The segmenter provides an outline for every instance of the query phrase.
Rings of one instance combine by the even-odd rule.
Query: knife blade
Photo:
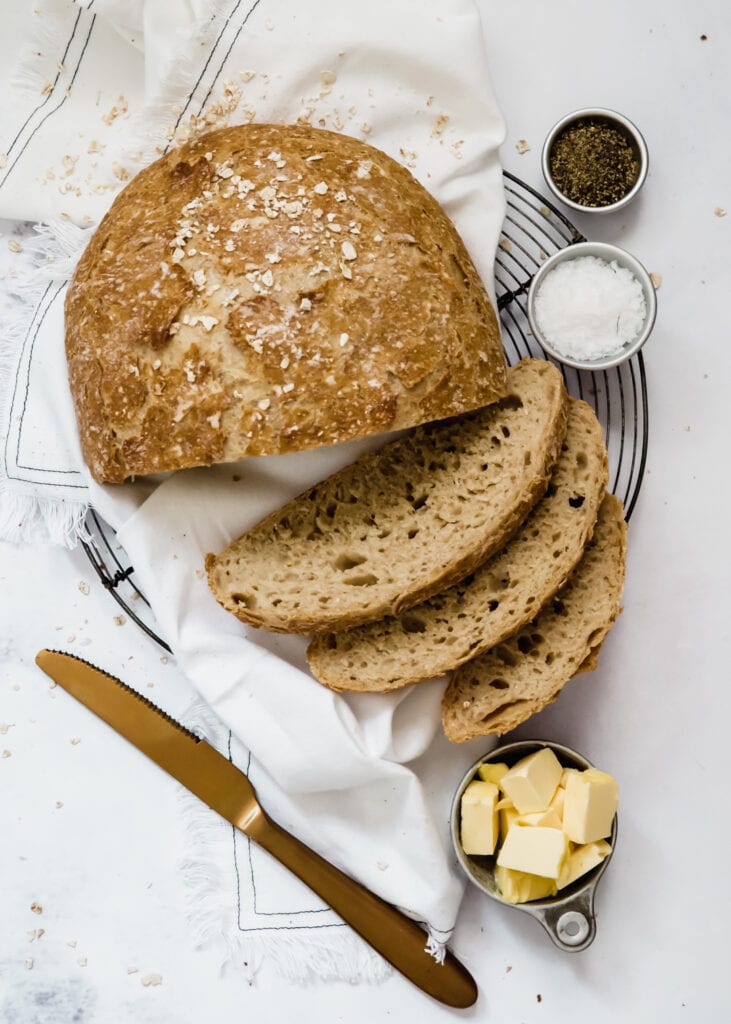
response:
[[[432,997],[452,1007],[465,1008],[475,1004],[478,989],[471,975],[450,951],[440,965],[426,949],[427,936],[417,924],[325,860],[269,818],[257,800],[255,792],[247,776],[218,751],[116,677],[69,653],[43,649],[36,655],[36,664],[53,680],[219,814],[276,858],[330,905],[334,911],[397,970]]]

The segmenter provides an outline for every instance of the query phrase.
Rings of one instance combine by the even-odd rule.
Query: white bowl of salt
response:
[[[578,369],[603,370],[616,366],[638,352],[651,333],[656,315],[656,294],[651,278],[640,262],[625,250],[607,243],[585,242],[574,244],[556,253],[544,263],[534,277],[528,293],[527,313],[533,335],[546,352],[559,362]]]

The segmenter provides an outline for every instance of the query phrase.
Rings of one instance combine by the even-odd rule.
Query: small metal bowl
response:
[[[612,244],[588,241],[576,243],[558,251],[545,261],[533,277],[527,296],[527,315],[533,335],[545,351],[557,361],[577,369],[600,371],[617,366],[637,353],[646,342],[652,331],[656,319],[657,307],[656,292],[649,274],[642,264],[630,253]],[[538,325],[535,314],[535,299],[541,284],[549,272],[562,262],[583,256],[594,256],[609,262],[614,261],[631,272],[641,285],[646,305],[646,314],[643,328],[637,337],[623,347],[618,353],[593,360],[579,360],[564,354],[547,340]]]
[[[453,846],[458,860],[470,881],[497,902],[530,915],[541,924],[556,946],[565,951],[576,952],[588,947],[596,935],[596,922],[594,912],[594,897],[597,884],[607,867],[615,849],[617,837],[617,815],[614,820],[610,840],[612,851],[601,863],[561,891],[557,896],[519,904],[509,903],[501,897],[494,878],[495,857],[466,855],[461,847],[460,836],[461,799],[466,787],[476,776],[477,769],[481,764],[503,762],[511,766],[523,758],[545,747],[551,748],[563,766],[583,770],[594,766],[580,754],[558,743],[542,741],[520,741],[495,748],[476,762],[465,775],[457,789],[451,809],[451,831]]]
[[[647,146],[643,136],[635,124],[623,115],[610,109],[602,108],[583,108],[567,114],[552,127],[543,145],[541,160],[543,174],[549,188],[557,199],[574,210],[589,213],[611,213],[626,207],[638,194],[646,180],[649,164],[649,156]],[[637,178],[628,192],[615,202],[602,206],[591,206],[579,203],[566,196],[557,185],[551,172],[550,163],[551,151],[557,139],[565,129],[581,120],[588,120],[604,122],[618,129],[629,142],[632,147],[639,166]]]

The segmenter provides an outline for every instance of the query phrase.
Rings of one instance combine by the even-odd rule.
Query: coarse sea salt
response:
[[[559,353],[571,359],[591,361],[618,354],[624,346],[634,341],[643,329],[647,313],[646,304],[641,284],[632,272],[614,260],[610,262],[595,256],[583,256],[561,262],[546,274],[537,291],[534,302],[535,320],[547,343]]]

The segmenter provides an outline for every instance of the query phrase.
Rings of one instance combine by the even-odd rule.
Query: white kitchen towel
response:
[[[372,0],[367,6],[318,0],[296,5],[286,0],[229,0],[215,3],[102,0],[54,0],[31,16],[44,39],[30,42],[0,126],[0,215],[45,223],[34,249],[44,273],[16,273],[22,308],[4,337],[3,440],[0,480],[0,535],[30,541],[42,534],[73,544],[90,501],[116,530],[152,605],[159,627],[205,702],[250,753],[261,797],[275,818],[365,885],[426,923],[437,955],[453,928],[463,888],[448,848],[448,796],[463,768],[486,744],[450,747],[440,734],[439,705],[443,682],[436,680],[392,695],[334,695],[307,674],[303,639],[252,632],[221,610],[208,591],[202,570],[203,554],[220,547],[271,509],[384,438],[289,456],[260,459],[116,487],[92,485],[80,456],[64,363],[62,306],[66,280],[92,226],[134,171],[175,142],[207,128],[244,121],[303,121],[362,137],[407,164],[452,216],[488,286],[505,205],[497,153],[504,128],[489,86],[480,22],[472,0]],[[317,974],[346,977],[371,976],[348,929],[334,926],[307,964]],[[292,929],[280,922],[258,949],[281,949],[298,959]],[[255,928],[246,934],[247,951],[257,945]]]

